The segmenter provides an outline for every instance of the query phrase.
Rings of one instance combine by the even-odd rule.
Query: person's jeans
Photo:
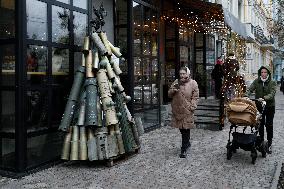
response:
[[[261,123],[259,129],[259,134],[262,140],[264,140],[264,125],[266,128],[267,138],[268,142],[268,146],[271,146],[273,137],[273,122],[275,111],[275,107],[266,107],[263,112],[262,117]]]
[[[180,129],[180,130],[182,137],[182,145],[181,149],[182,151],[186,151],[190,144],[190,129]]]

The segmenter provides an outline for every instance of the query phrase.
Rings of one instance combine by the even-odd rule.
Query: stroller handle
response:
[[[251,99],[250,97],[250,100],[258,102],[260,102],[262,107],[262,111],[264,111],[266,105],[266,101],[262,98],[254,99],[256,98]]]

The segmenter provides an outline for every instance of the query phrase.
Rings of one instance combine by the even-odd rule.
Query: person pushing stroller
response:
[[[247,91],[245,95],[246,97],[250,96],[254,91],[255,93],[255,99],[257,99],[261,101],[266,101],[266,105],[264,110],[262,114],[262,117],[259,129],[259,133],[261,141],[264,141],[264,125],[266,128],[267,138],[268,144],[268,148],[267,153],[270,154],[272,153],[272,149],[273,129],[273,122],[275,111],[275,100],[276,86],[276,82],[272,80],[270,69],[262,65],[258,71],[258,78],[253,81],[253,82]],[[262,107],[261,108],[261,103],[257,102],[256,103],[256,104],[258,111],[261,111]]]

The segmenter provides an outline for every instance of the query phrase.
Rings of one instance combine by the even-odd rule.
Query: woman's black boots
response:
[[[186,158],[187,152],[187,151],[191,145],[190,142],[190,129],[180,129],[180,131],[182,135],[182,144],[181,149],[180,158]]]

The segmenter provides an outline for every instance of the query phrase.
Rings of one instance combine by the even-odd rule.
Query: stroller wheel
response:
[[[263,158],[266,158],[266,152],[264,151],[262,152],[261,153]]]
[[[255,163],[257,157],[257,153],[256,150],[255,150],[251,152],[252,162],[252,164],[256,164]]]
[[[227,146],[227,160],[230,160],[232,156],[232,147],[229,143]]]
[[[262,143],[262,147],[261,151],[262,157],[264,157],[265,159],[267,152],[268,146],[267,141],[263,141]]]

